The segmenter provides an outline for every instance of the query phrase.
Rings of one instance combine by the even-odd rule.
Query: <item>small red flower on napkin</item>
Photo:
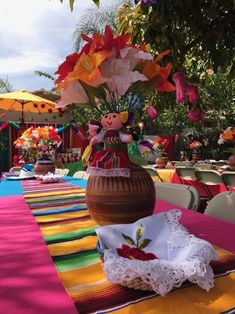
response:
[[[119,256],[130,259],[136,259],[140,260],[145,261],[156,259],[158,259],[159,258],[152,253],[147,253],[142,250],[138,248],[133,248],[127,245],[123,244],[122,243],[122,247],[116,249]]]

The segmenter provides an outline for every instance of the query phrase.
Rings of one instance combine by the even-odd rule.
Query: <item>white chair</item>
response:
[[[226,191],[218,194],[211,199],[208,203],[206,208],[204,214],[218,218],[227,221],[234,223],[235,223],[235,192]]]
[[[228,190],[230,188],[235,188],[235,172],[229,171],[224,171],[221,175],[221,177],[224,183]]]
[[[155,182],[156,198],[157,199],[163,200],[182,207],[190,209],[197,210],[198,211],[200,207],[200,196],[197,190],[193,187],[188,185],[178,184],[163,182]]]
[[[200,182],[204,184],[206,191],[207,191],[208,199],[212,199],[213,197],[213,195],[210,189],[210,186],[214,186],[216,185],[223,184],[224,186],[224,183],[220,174],[220,173],[214,170],[197,169],[196,171],[195,169],[195,174],[197,178]]]
[[[195,174],[195,168],[193,167],[180,166],[176,166],[175,169],[175,170],[177,174],[180,179],[181,181],[181,179],[190,180],[196,180],[197,182],[197,178]]]
[[[73,176],[74,178],[83,179],[88,179],[89,174],[87,173],[85,172],[87,171],[79,171],[75,172]]]
[[[162,183],[163,181],[163,180],[160,176],[157,170],[157,169],[152,166],[148,165],[150,166],[142,166],[150,175],[152,177],[153,181],[155,181],[155,177],[157,177]]]
[[[55,174],[60,175],[67,176],[69,172],[69,169],[65,168],[64,169],[58,168],[55,169]]]

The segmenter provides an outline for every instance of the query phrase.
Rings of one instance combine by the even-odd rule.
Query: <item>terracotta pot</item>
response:
[[[35,164],[34,165],[34,171],[36,175],[45,175],[49,172],[54,173],[55,171],[55,165],[53,161],[51,160],[37,160]]]
[[[235,170],[235,154],[234,154],[229,157],[227,162],[229,167],[231,170]]]
[[[153,181],[151,177],[145,169],[138,165],[131,163],[131,173],[130,178],[122,177],[106,177],[90,175],[87,185],[86,192],[86,200],[88,209],[91,216],[99,225],[115,224],[132,223],[141,218],[151,215],[154,209],[156,196],[155,195],[155,189]]]
[[[201,155],[199,151],[193,151],[192,154],[192,161],[194,162],[198,162],[196,161],[201,160]]]
[[[167,164],[168,159],[167,157],[159,156],[156,158],[156,164],[158,168],[165,168]]]

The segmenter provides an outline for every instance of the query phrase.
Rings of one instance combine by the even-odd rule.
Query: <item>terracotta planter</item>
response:
[[[106,177],[90,175],[87,185],[86,192],[86,200],[88,209],[91,216],[99,225],[114,224],[132,223],[141,218],[151,215],[153,211],[155,203],[155,188],[151,177],[145,169],[138,165],[131,164],[131,174],[130,178],[122,177]]]
[[[192,161],[196,163],[198,160],[201,160],[201,155],[199,151],[193,151],[192,154]]]
[[[156,158],[156,164],[158,168],[165,168],[167,164],[168,158],[163,156],[160,156]]]
[[[36,175],[45,175],[49,172],[54,173],[55,171],[55,165],[53,161],[51,160],[37,160],[34,166],[34,171]]]

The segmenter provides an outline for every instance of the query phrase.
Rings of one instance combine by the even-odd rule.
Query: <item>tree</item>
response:
[[[110,25],[114,32],[117,32],[118,22],[118,12],[121,5],[126,4],[130,6],[132,5],[132,0],[120,0],[113,3],[106,4],[102,4],[98,7],[90,8],[86,9],[84,13],[81,17],[79,22],[73,35],[74,39],[74,48],[76,52],[81,48],[82,42],[81,34],[90,35],[95,32],[102,34],[106,25]]]
[[[0,93],[8,93],[13,91],[12,85],[9,83],[8,79],[0,79]]]
[[[119,17],[119,33],[128,32],[132,34],[134,42],[143,42],[149,45],[155,51],[162,51],[170,48],[175,72],[181,70],[187,65],[185,63],[188,58],[194,58],[197,62],[203,60],[207,68],[213,68],[215,72],[220,68],[224,70],[230,67],[234,70],[234,67],[231,66],[234,55],[235,44],[234,37],[235,21],[234,17],[235,13],[233,2],[232,0],[200,0],[196,1],[188,0],[164,0],[152,5],[139,4],[133,8],[125,6],[120,10]]]

